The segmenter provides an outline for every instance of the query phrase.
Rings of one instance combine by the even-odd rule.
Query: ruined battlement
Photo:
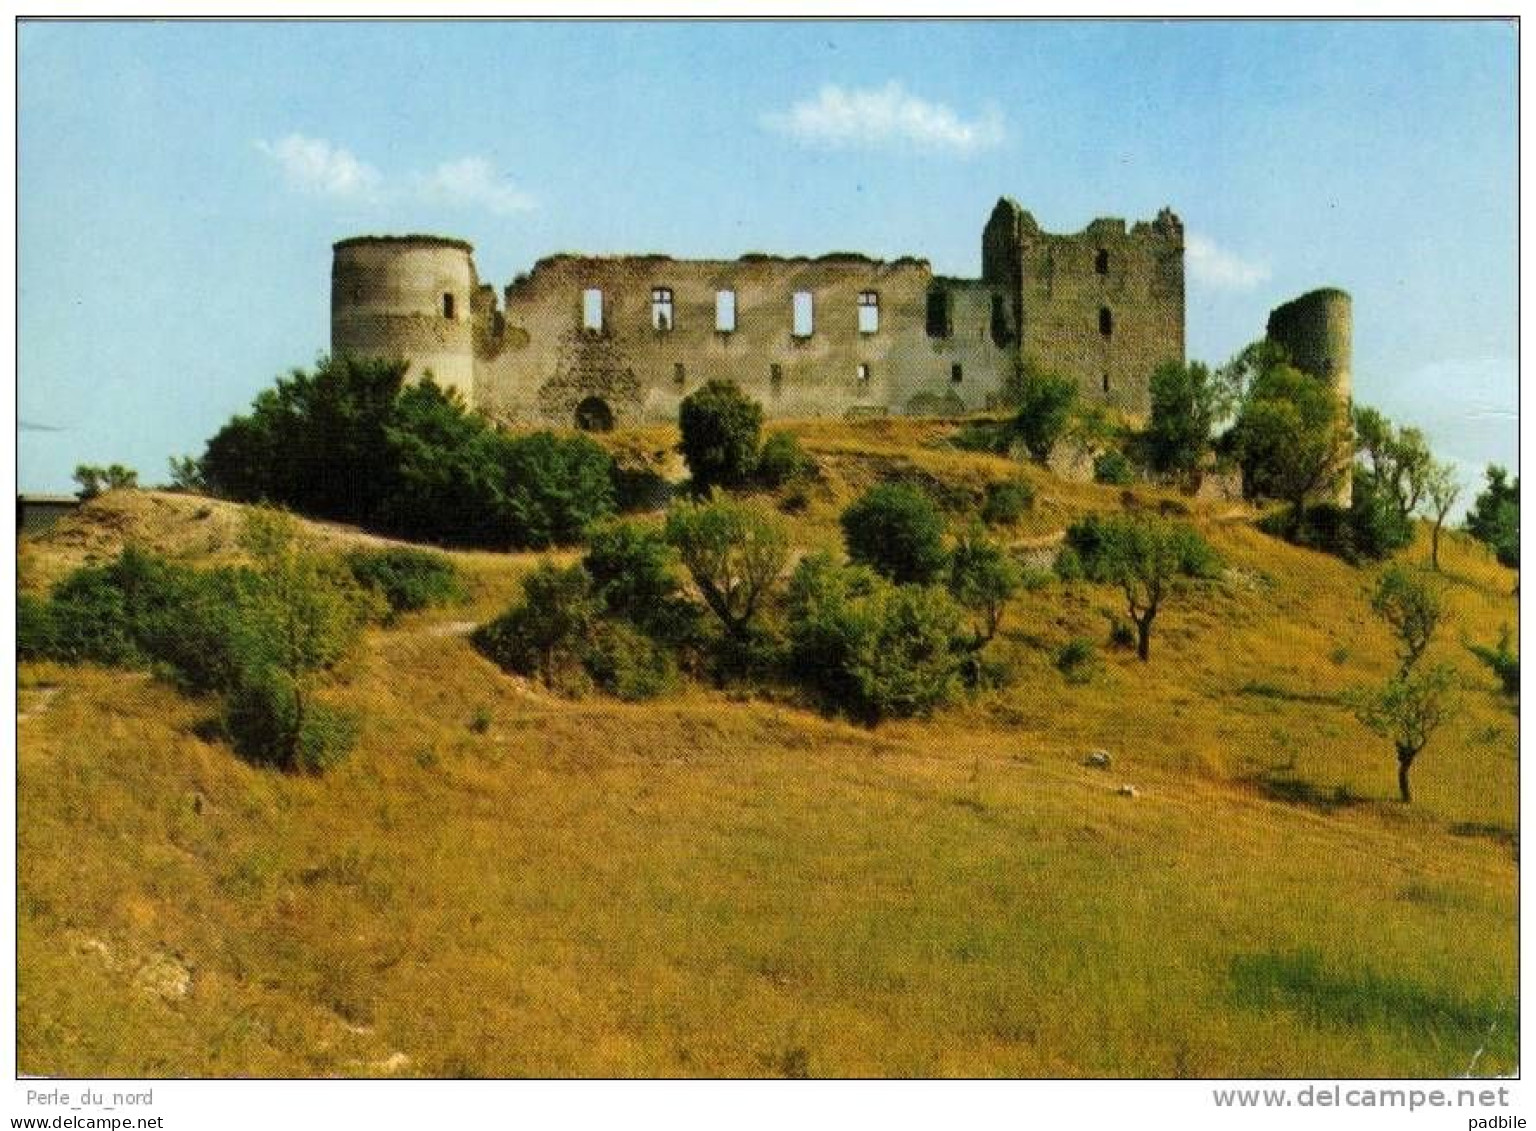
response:
[[[620,255],[551,254],[500,290],[478,279],[469,242],[434,235],[360,236],[335,242],[332,277],[332,351],[404,358],[412,371],[457,389],[483,414],[507,423],[597,427],[675,420],[680,399],[710,379],[729,379],[762,402],[769,417],[957,413],[990,408],[1017,367],[1030,363],[1074,377],[1084,399],[1137,415],[1147,412],[1150,375],[1160,363],[1186,359],[1183,223],[1166,207],[1150,222],[1102,216],[1074,234],[1047,233],[1016,200],[999,199],[981,233],[981,271],[977,278],[937,277],[924,257],[881,259],[846,250],[811,256],[748,252],[734,259],[689,260],[659,253]],[[1327,356],[1347,367],[1347,316],[1341,355],[1336,312],[1329,324]]]

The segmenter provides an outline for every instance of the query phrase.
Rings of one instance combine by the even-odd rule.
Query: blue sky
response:
[[[977,275],[981,226],[998,195],[1015,196],[1049,230],[1076,230],[1100,214],[1144,219],[1170,204],[1187,225],[1189,356],[1217,363],[1260,334],[1269,308],[1315,285],[1339,285],[1355,295],[1355,397],[1421,428],[1476,481],[1485,462],[1516,463],[1516,31],[1511,23],[882,22],[805,23],[309,24],[27,23],[20,28],[20,488],[62,490],[77,462],[126,462],[158,482],[171,455],[200,452],[205,438],[285,369],[310,363],[327,347],[330,242],[362,232],[432,231],[473,240],[481,277],[498,285],[557,250],[732,256],[748,250],[926,255],[940,273]]]

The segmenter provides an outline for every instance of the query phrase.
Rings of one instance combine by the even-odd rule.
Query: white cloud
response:
[[[495,214],[506,215],[533,209],[535,203],[532,197],[495,172],[490,162],[483,158],[470,156],[440,164],[429,174],[416,177],[416,186],[419,194],[429,201],[459,206],[482,207]]]
[[[1004,139],[1003,121],[994,107],[976,119],[966,120],[948,106],[924,100],[907,92],[897,81],[881,87],[846,89],[833,84],[822,87],[815,98],[798,101],[787,110],[763,114],[761,122],[765,128],[806,143],[833,148],[874,148],[907,146],[964,155],[999,145]]]
[[[257,148],[277,164],[291,187],[310,194],[346,199],[367,199],[377,194],[382,180],[378,170],[343,148],[324,140],[293,133],[275,142],[257,141]]]
[[[1235,253],[1221,247],[1207,237],[1190,232],[1185,239],[1186,264],[1190,277],[1198,284],[1212,289],[1241,291],[1248,290],[1270,278],[1270,268],[1266,263],[1244,258]]]

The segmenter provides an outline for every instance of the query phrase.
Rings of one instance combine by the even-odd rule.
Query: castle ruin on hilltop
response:
[[[763,404],[769,418],[900,414],[953,415],[994,407],[1006,379],[1026,362],[1071,376],[1085,399],[1140,416],[1147,413],[1149,376],[1160,363],[1185,361],[1184,233],[1179,217],[1165,208],[1150,223],[1098,218],[1077,234],[1048,234],[1014,200],[1000,199],[982,232],[980,279],[935,276],[926,260],[908,257],[887,261],[844,252],[812,258],[747,254],[733,260],[682,260],[663,255],[547,257],[498,293],[477,278],[471,244],[423,235],[353,237],[333,245],[331,352],[403,359],[414,377],[428,373],[494,422],[589,429],[676,420],[680,400],[710,379],[730,379]],[[1314,292],[1274,311],[1268,331],[1302,367],[1334,383],[1347,399],[1349,386],[1349,297],[1332,290]]]

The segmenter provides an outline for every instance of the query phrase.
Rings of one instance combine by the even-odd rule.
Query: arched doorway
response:
[[[606,432],[612,430],[614,424],[613,413],[606,401],[599,397],[593,396],[580,401],[575,410],[575,424],[580,430],[590,432]]]

